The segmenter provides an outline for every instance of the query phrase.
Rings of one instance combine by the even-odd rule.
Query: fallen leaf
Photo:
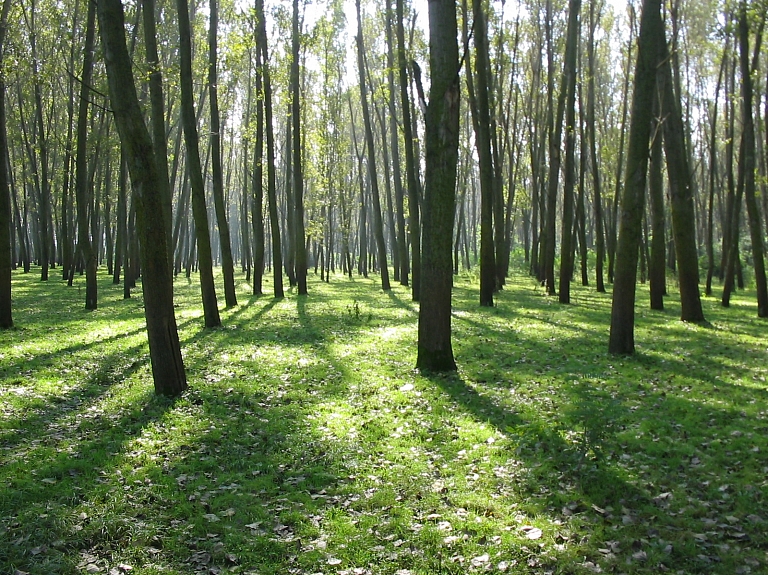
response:
[[[526,537],[530,540],[536,540],[541,538],[543,534],[542,529],[531,526],[524,526],[520,528],[524,533]]]
[[[219,516],[215,514],[211,513],[209,513],[202,516],[208,521],[211,522],[216,522],[220,520]]]
[[[342,563],[342,560],[338,558],[332,557],[330,558],[328,558],[327,562],[328,564],[333,566],[338,565]]]

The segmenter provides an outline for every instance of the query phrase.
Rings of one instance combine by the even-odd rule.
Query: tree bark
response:
[[[362,20],[360,10],[360,0],[356,0],[356,5],[358,32],[356,40],[357,44],[357,54],[361,100],[367,149],[368,153],[367,163],[372,193],[374,228],[380,272],[382,290],[387,291],[391,289],[387,262],[386,245],[383,230],[383,225],[375,158],[376,154],[367,97],[367,92],[365,76],[364,44],[363,37]]]
[[[101,35],[104,48],[111,103],[122,144],[125,148],[135,194],[139,232],[141,236],[141,249],[145,313],[155,391],[160,394],[174,396],[186,389],[187,383],[179,342],[173,304],[173,286],[167,247],[166,227],[159,190],[161,186],[152,142],[144,121],[135,88],[129,55],[125,44],[123,8],[120,0],[99,0],[98,4]]]
[[[95,2],[89,1],[86,22],[86,35],[83,54],[83,64],[80,95],[78,110],[77,137],[75,167],[75,190],[77,202],[78,240],[79,253],[85,264],[86,279],[85,302],[85,310],[97,310],[97,261],[88,224],[89,207],[92,201],[90,191],[88,172],[87,143],[88,138],[89,92],[92,77],[96,12]]]
[[[180,60],[181,110],[187,155],[187,165],[189,170],[191,185],[193,215],[196,232],[199,268],[204,314],[204,323],[206,327],[215,327],[221,325],[213,276],[213,268],[203,174],[200,160],[198,134],[193,100],[191,32],[187,0],[177,0],[178,19],[180,43],[179,54]]]
[[[566,45],[565,62],[562,88],[565,92],[566,119],[565,150],[565,168],[563,192],[563,216],[561,230],[561,260],[559,278],[558,294],[560,303],[570,303],[570,285],[573,272],[573,241],[572,237],[574,202],[574,192],[576,171],[575,160],[576,130],[575,108],[576,74],[577,55],[579,36],[581,0],[570,0]]]
[[[263,0],[256,0],[257,34],[257,49],[261,49],[262,61],[261,73],[264,85],[264,107],[267,151],[267,184],[268,206],[270,225],[273,277],[273,292],[275,298],[284,298],[284,293],[282,270],[283,266],[282,255],[282,246],[280,234],[280,223],[277,205],[276,172],[276,163],[272,100],[271,76],[269,61]]]
[[[698,283],[698,258],[695,234],[695,215],[694,211],[692,175],[689,162],[679,101],[673,90],[672,73],[666,40],[662,35],[659,57],[661,78],[657,81],[660,95],[663,99],[662,113],[665,118],[663,123],[665,152],[670,189],[670,198],[673,236],[675,245],[681,303],[681,320],[691,322],[703,322],[704,318]],[[663,22],[659,13],[657,26],[663,28]]]
[[[747,4],[745,0],[741,0],[739,7],[739,16],[738,27],[739,31],[740,63],[742,82],[742,139],[739,163],[739,189],[743,188],[749,224],[758,304],[758,317],[768,317],[768,287],[766,283],[763,236],[761,220],[755,192],[756,148],[754,123],[752,110],[753,102],[752,69],[749,56],[749,26],[747,18]],[[760,43],[760,36],[756,41]]]
[[[460,98],[456,8],[453,0],[429,0],[430,56],[431,85],[426,117],[426,182],[425,186],[421,302],[419,313],[417,368],[429,371],[452,371],[456,369],[451,342],[451,292],[452,288],[451,245],[455,207],[455,190],[458,155]]]
[[[8,166],[8,143],[6,125],[5,100],[5,77],[3,61],[8,16],[13,0],[4,0],[0,17],[0,329],[8,329],[13,327],[11,289],[12,289],[11,274],[12,265],[11,236],[12,223],[11,216],[11,205]]]
[[[648,161],[648,149],[653,111],[653,100],[656,83],[659,44],[665,40],[660,16],[661,0],[644,0],[641,17],[637,61],[635,70],[625,182],[621,203],[621,218],[616,255],[615,283],[613,293],[609,347],[609,352],[616,354],[634,354],[634,312],[638,250],[641,243],[642,229],[642,220]]]
[[[403,0],[396,0],[396,31],[398,46],[399,85],[403,118],[403,127],[406,163],[406,180],[408,191],[409,232],[411,247],[411,292],[413,301],[418,301],[420,294],[421,254],[421,237],[419,205],[419,189],[416,177],[416,161],[414,155],[414,139],[412,127],[410,99],[408,93],[407,63],[405,53],[404,28],[403,24],[404,14]]]
[[[295,215],[295,271],[299,295],[307,295],[307,258],[305,240],[304,209],[304,178],[302,160],[302,142],[300,104],[299,46],[300,46],[298,0],[293,0],[293,7],[292,58],[291,69],[291,92],[293,144],[293,180]]]

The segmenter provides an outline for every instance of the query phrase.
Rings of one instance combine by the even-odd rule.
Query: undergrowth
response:
[[[310,296],[256,297],[239,276],[239,306],[222,311],[222,328],[204,330],[197,280],[176,279],[177,318],[190,389],[175,401],[153,395],[140,290],[128,301],[104,273],[99,280],[99,310],[86,312],[80,289],[13,272],[15,329],[0,334],[0,573],[145,575],[164,573],[318,574],[609,573],[765,573],[767,569],[766,507],[768,456],[765,324],[756,318],[753,292],[739,293],[726,310],[712,297],[703,301],[711,328],[679,322],[679,300],[671,294],[662,313],[648,310],[647,289],[639,288],[635,357],[618,357],[607,354],[611,295],[575,285],[572,305],[562,306],[522,273],[513,274],[492,309],[479,307],[477,278],[467,274],[455,280],[453,326],[458,373],[444,376],[414,371],[418,308],[403,285],[382,293],[376,279],[332,277],[328,285],[310,276]]]

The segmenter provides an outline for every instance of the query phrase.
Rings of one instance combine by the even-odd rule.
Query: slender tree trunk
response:
[[[420,282],[421,266],[421,238],[419,204],[419,190],[416,175],[416,160],[414,154],[414,137],[412,127],[410,100],[408,94],[407,64],[405,54],[405,45],[403,21],[404,17],[404,0],[396,0],[396,31],[398,46],[398,61],[400,94],[403,119],[403,127],[406,163],[406,180],[408,191],[409,230],[411,249],[411,292],[413,301],[419,301],[421,286]]]
[[[629,39],[627,45],[627,56],[622,96],[622,119],[620,131],[619,154],[616,166],[614,195],[611,205],[610,229],[607,234],[608,262],[608,276],[609,282],[614,283],[614,270],[617,247],[617,234],[619,230],[619,216],[618,211],[619,201],[622,196],[622,170],[624,162],[626,127],[628,112],[630,73],[634,42],[633,34],[634,30],[634,10],[630,5]]]
[[[135,195],[141,245],[145,313],[155,391],[160,394],[174,396],[186,389],[187,383],[180,347],[173,305],[173,285],[168,252],[167,227],[163,215],[162,199],[158,193],[160,173],[157,167],[152,141],[143,120],[134,84],[130,61],[125,42],[125,27],[121,0],[99,0],[100,29],[105,56],[112,106],[118,127],[118,131],[128,159]]]
[[[12,222],[8,165],[8,143],[6,125],[5,100],[5,74],[3,64],[8,15],[12,4],[12,0],[4,0],[0,17],[0,329],[8,329],[13,327],[11,289],[11,274],[12,262],[11,239]]]
[[[641,243],[643,208],[647,173],[648,153],[658,61],[658,46],[665,41],[660,15],[660,0],[644,0],[641,17],[637,61],[635,69],[626,174],[621,204],[621,220],[617,246],[615,283],[613,292],[609,353],[627,354],[634,353],[634,312],[638,250]]]
[[[218,7],[217,0],[209,0],[210,10],[209,45],[208,80],[211,121],[211,128],[210,143],[212,150],[212,167],[213,195],[222,259],[222,267],[226,306],[231,307],[237,305],[237,301],[234,277],[234,262],[232,252],[229,225],[227,219],[227,206],[224,200],[222,156],[221,145],[221,130],[218,100],[217,49],[218,15]]]
[[[681,303],[681,317],[682,321],[703,322],[704,318],[698,283],[698,258],[695,234],[695,219],[693,195],[692,173],[689,162],[679,101],[673,90],[671,65],[666,41],[663,37],[659,55],[661,79],[657,81],[663,102],[662,112],[665,118],[663,123],[665,152],[670,188],[670,198],[673,236],[675,244]],[[657,26],[664,27],[659,14]]]
[[[273,291],[275,298],[284,298],[284,293],[282,271],[283,265],[280,232],[280,224],[277,203],[276,168],[276,160],[272,100],[271,78],[263,3],[263,0],[256,0],[257,36],[257,49],[261,50],[262,61],[261,73],[264,86],[264,92],[263,97],[267,152],[267,191],[272,255]]]
[[[452,286],[451,245],[455,207],[455,191],[458,154],[460,98],[456,8],[454,0],[429,0],[431,89],[426,118],[426,183],[425,188],[421,302],[419,314],[417,368],[430,371],[455,371],[456,367],[451,342],[451,290]]]
[[[652,237],[649,269],[650,289],[650,308],[656,310],[664,310],[663,296],[666,292],[666,260],[665,251],[666,239],[665,224],[663,178],[662,164],[663,160],[662,129],[658,113],[660,109],[658,95],[654,100],[656,110],[652,136],[648,187],[651,209],[651,229]]]
[[[97,260],[88,226],[89,206],[91,202],[91,198],[88,174],[87,141],[88,137],[89,91],[92,76],[96,13],[96,7],[95,2],[89,2],[86,23],[86,33],[79,105],[78,110],[75,187],[77,203],[78,239],[79,252],[85,264],[86,275],[85,310],[97,310]]]
[[[712,280],[714,273],[715,266],[714,251],[714,205],[715,193],[717,186],[717,165],[718,161],[717,154],[717,123],[719,95],[726,63],[728,50],[727,51],[728,41],[726,39],[726,50],[724,50],[716,86],[714,103],[711,114],[710,128],[709,155],[709,195],[707,221],[707,240],[706,244],[708,264],[705,292],[707,296],[712,295]]]
[[[179,51],[181,76],[181,110],[187,155],[187,163],[190,175],[193,213],[197,239],[197,247],[205,327],[215,327],[221,325],[213,277],[213,266],[202,168],[200,163],[198,133],[193,101],[191,33],[187,0],[177,0],[180,47]]]
[[[490,129],[490,111],[488,94],[489,74],[489,65],[487,26],[481,0],[473,0],[474,35],[475,55],[474,74],[471,66],[467,66],[466,71],[467,85],[472,115],[479,166],[479,174],[481,195],[480,268],[480,306],[490,307],[494,305],[493,294],[496,288],[496,265],[494,245],[493,224],[494,173]],[[464,1],[463,36],[465,45],[468,44],[469,35],[467,27],[468,11]],[[473,82],[476,74],[477,85]]]
[[[572,235],[574,203],[574,192],[576,171],[575,158],[576,132],[575,104],[576,96],[576,74],[577,54],[579,37],[581,0],[570,0],[565,59],[565,67],[563,77],[563,89],[565,93],[566,118],[565,151],[565,167],[563,201],[563,216],[561,230],[561,261],[559,277],[559,303],[570,303],[570,285],[573,272],[573,240]]]
[[[741,0],[739,7],[739,16],[738,27],[739,31],[740,63],[742,82],[742,138],[739,162],[738,188],[743,188],[749,223],[758,305],[758,317],[768,317],[768,287],[766,283],[763,236],[761,221],[755,191],[756,187],[755,178],[756,162],[755,153],[755,133],[752,109],[753,104],[752,69],[749,56],[749,26],[747,18],[747,0]],[[757,44],[762,39],[758,35]]]
[[[304,178],[302,160],[302,142],[300,104],[299,45],[300,47],[299,28],[299,0],[293,0],[293,7],[292,58],[291,71],[291,89],[293,145],[293,180],[295,215],[295,271],[299,295],[307,295],[307,258],[305,240],[304,211]]]
[[[368,171],[371,185],[375,236],[380,270],[382,290],[387,291],[391,289],[387,262],[386,245],[383,230],[383,225],[377,174],[375,161],[376,153],[368,105],[365,75],[364,44],[363,37],[362,20],[360,12],[360,0],[356,0],[356,7],[358,27],[357,44],[357,53],[362,108],[368,156]]]
[[[262,281],[264,269],[265,247],[265,236],[263,214],[263,157],[264,135],[264,112],[262,72],[263,64],[259,47],[256,49],[256,66],[257,70],[255,84],[257,97],[256,110],[256,135],[254,153],[252,189],[252,208],[251,212],[253,232],[253,295],[262,295]]]

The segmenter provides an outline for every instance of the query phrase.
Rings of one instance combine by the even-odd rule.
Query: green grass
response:
[[[753,292],[739,293],[727,311],[712,297],[703,301],[710,328],[679,322],[679,299],[670,294],[665,312],[650,312],[646,286],[639,287],[635,358],[607,355],[610,295],[574,286],[572,305],[563,307],[522,273],[515,273],[491,310],[477,307],[478,281],[469,274],[456,279],[453,328],[458,375],[427,376],[414,371],[417,310],[404,287],[381,293],[376,279],[334,277],[327,285],[310,276],[310,297],[256,298],[239,275],[239,306],[222,312],[223,328],[204,330],[197,279],[176,281],[177,316],[190,389],[173,402],[153,394],[140,291],[130,301],[102,274],[97,312],[85,312],[81,290],[14,272],[13,281],[15,329],[0,334],[0,573],[186,574],[191,573],[390,575],[493,573],[763,573],[767,572],[768,404],[765,322],[757,319]]]

